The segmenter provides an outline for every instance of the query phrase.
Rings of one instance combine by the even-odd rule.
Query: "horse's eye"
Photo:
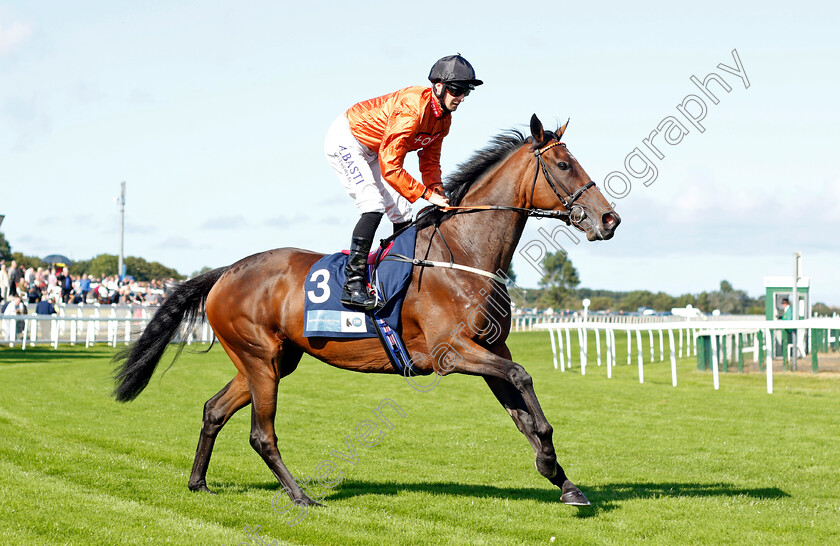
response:
[[[559,162],[557,165],[559,169],[563,170],[567,170],[571,167],[565,162]]]

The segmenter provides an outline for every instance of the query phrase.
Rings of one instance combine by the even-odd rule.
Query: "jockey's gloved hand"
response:
[[[433,204],[441,207],[445,207],[449,205],[449,201],[448,200],[443,192],[442,185],[436,185],[426,189],[422,197]]]

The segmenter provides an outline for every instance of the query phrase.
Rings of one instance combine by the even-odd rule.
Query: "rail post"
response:
[[[728,370],[728,360],[727,340],[728,336],[724,334],[720,336],[720,342],[721,364],[721,371],[727,374]]]
[[[759,371],[764,371],[765,359],[765,344],[764,339],[765,335],[763,330],[760,330],[757,334],[759,357],[758,359]]]

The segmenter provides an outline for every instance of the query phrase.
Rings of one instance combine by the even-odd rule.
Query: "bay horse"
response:
[[[304,338],[304,280],[311,266],[324,255],[300,249],[282,248],[256,254],[179,284],[158,310],[139,339],[115,357],[115,399],[122,402],[133,400],[147,385],[161,357],[184,323],[194,324],[202,320],[202,311],[237,371],[233,379],[204,405],[203,422],[189,482],[190,490],[210,492],[205,478],[216,437],[231,416],[248,404],[252,404],[250,442],[294,502],[299,506],[317,504],[299,487],[278,453],[275,420],[279,380],[294,372],[304,352],[337,368],[370,373],[398,373],[387,357],[377,338],[354,339]],[[586,234],[588,240],[610,240],[621,220],[561,140],[568,122],[556,131],[545,130],[535,114],[530,121],[530,138],[515,130],[500,134],[449,177],[446,188],[451,207],[432,210],[417,227],[416,254],[430,260],[452,262],[488,272],[506,272],[529,215],[558,218]],[[558,464],[552,439],[553,430],[540,407],[531,378],[522,365],[513,361],[505,342],[510,331],[510,299],[505,285],[487,276],[439,267],[415,267],[401,312],[402,335],[415,368],[422,372],[471,374],[482,378],[535,450],[537,471],[562,490],[561,502],[574,505],[590,504]]]

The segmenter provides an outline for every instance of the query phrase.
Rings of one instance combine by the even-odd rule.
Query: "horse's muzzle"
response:
[[[610,240],[614,235],[615,230],[621,221],[620,216],[614,211],[605,212],[601,217],[599,222],[592,216],[584,215],[583,222],[575,225],[586,232],[587,240],[591,241],[600,240]]]
[[[601,240],[608,240],[612,238],[616,229],[621,222],[620,216],[612,210],[602,215],[601,222]]]

